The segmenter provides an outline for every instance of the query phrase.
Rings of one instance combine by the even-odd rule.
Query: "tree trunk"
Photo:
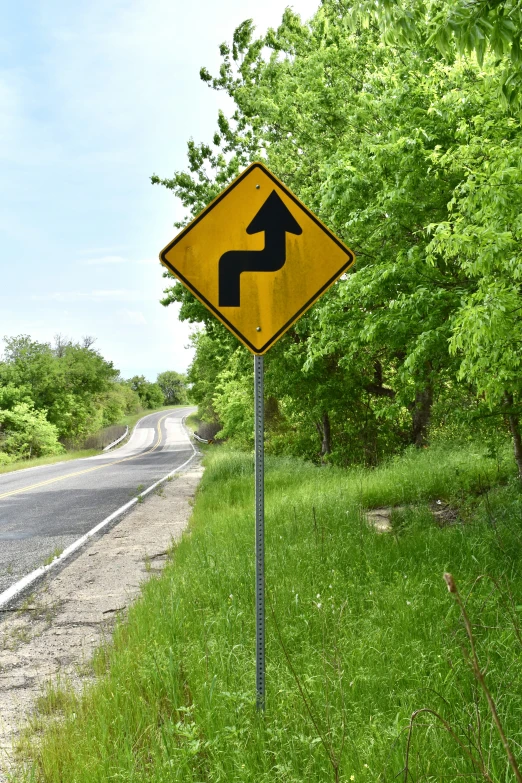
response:
[[[412,415],[412,441],[417,448],[421,448],[427,444],[427,435],[431,414],[431,410],[433,402],[433,388],[431,384],[427,384],[425,388],[417,392],[415,398]]]
[[[385,396],[393,399],[396,395],[395,391],[389,387],[384,386],[382,365],[378,359],[374,364],[374,379],[372,383],[367,383],[365,387],[366,391],[376,396]]]
[[[331,433],[330,422],[328,414],[325,412],[322,417],[323,431],[322,451],[322,455],[331,454]]]
[[[512,408],[507,417],[513,440],[514,451],[514,455],[517,466],[520,480],[522,480],[522,438],[520,430],[520,426],[519,417],[513,412],[514,402],[513,394],[506,394],[505,399],[506,405]]]
[[[322,459],[326,455],[331,453],[331,428],[328,413],[323,413],[321,422],[316,422],[316,428],[322,441],[321,448],[321,453]]]

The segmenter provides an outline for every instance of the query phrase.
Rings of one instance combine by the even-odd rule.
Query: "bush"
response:
[[[58,429],[47,420],[45,411],[36,410],[31,403],[18,403],[11,411],[0,410],[0,444],[2,451],[15,458],[25,458],[52,455],[61,453],[64,449],[58,440]]]

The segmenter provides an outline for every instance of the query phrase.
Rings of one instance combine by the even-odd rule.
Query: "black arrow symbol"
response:
[[[286,260],[286,233],[301,234],[302,229],[274,189],[265,201],[245,231],[249,234],[265,232],[265,246],[263,250],[249,251],[227,251],[219,258],[219,307],[240,307],[240,277],[243,272],[275,272],[282,268]]]

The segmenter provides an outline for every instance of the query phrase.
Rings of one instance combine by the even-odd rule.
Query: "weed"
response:
[[[53,550],[53,552],[44,560],[43,565],[46,566],[50,565],[54,560],[60,557],[60,555],[64,552],[63,548],[58,548],[58,547]]]
[[[8,637],[5,640],[5,647],[12,650],[16,649],[19,645],[28,643],[32,637],[29,628],[25,625],[14,627],[10,632]]]
[[[34,611],[35,603],[36,598],[35,593],[29,593],[24,599],[19,607],[17,611],[18,614],[24,614],[30,611]]]
[[[76,664],[75,669],[76,675],[81,678],[89,677],[94,674],[94,666],[92,661],[84,661],[81,663]]]
[[[77,699],[70,687],[61,686],[59,682],[56,683],[50,682],[45,685],[41,694],[37,698],[35,702],[36,709],[40,715],[49,715],[59,712],[64,712],[68,709],[76,707]]]

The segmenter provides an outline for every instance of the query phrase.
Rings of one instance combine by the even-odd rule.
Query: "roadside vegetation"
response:
[[[221,47],[222,66],[215,75],[202,67],[200,76],[209,88],[226,92],[235,106],[229,117],[219,114],[215,135],[202,143],[188,142],[188,170],[151,180],[173,191],[187,209],[187,220],[198,213],[249,163],[260,159],[356,253],[356,263],[268,353],[265,361],[267,448],[274,454],[288,454],[342,466],[361,464],[372,466],[412,445],[421,448],[430,441],[432,427],[461,425],[461,432],[509,432],[520,476],[522,472],[521,402],[522,398],[521,349],[522,311],[520,304],[522,205],[521,49],[522,15],[519,3],[460,0],[396,0],[383,2],[324,0],[310,22],[304,22],[288,8],[279,27],[259,38],[251,20],[245,21]],[[252,446],[252,357],[183,286],[171,278],[163,303],[181,302],[181,318],[205,325],[193,338],[197,356],[188,375],[203,418],[240,447]]]
[[[89,455],[98,451],[121,434],[126,424],[132,425],[147,412],[186,402],[187,393],[185,377],[174,371],[160,373],[155,383],[148,382],[143,375],[123,380],[118,371],[93,348],[94,338],[86,338],[82,344],[77,344],[58,336],[53,345],[35,342],[25,335],[4,339],[5,349],[0,366],[0,471]]]
[[[144,586],[143,596],[117,628],[113,642],[99,651],[94,664],[98,679],[78,696],[65,689],[43,734],[21,742],[20,757],[33,759],[19,780],[92,782],[109,780],[297,783],[304,781],[515,780],[485,693],[473,670],[471,649],[456,601],[443,580],[444,572],[452,573],[471,621],[474,648],[510,748],[520,759],[522,691],[520,607],[522,603],[520,514],[522,499],[508,448],[494,459],[477,443],[464,450],[444,445],[399,456],[374,470],[321,468],[294,458],[269,457],[266,476],[267,712],[260,716],[255,710],[253,504],[253,461],[251,455],[222,448],[207,452],[207,467],[197,498],[190,531],[177,546],[163,574]],[[365,509],[392,505],[391,532],[378,533],[366,519]],[[445,515],[432,514],[443,506]]]

